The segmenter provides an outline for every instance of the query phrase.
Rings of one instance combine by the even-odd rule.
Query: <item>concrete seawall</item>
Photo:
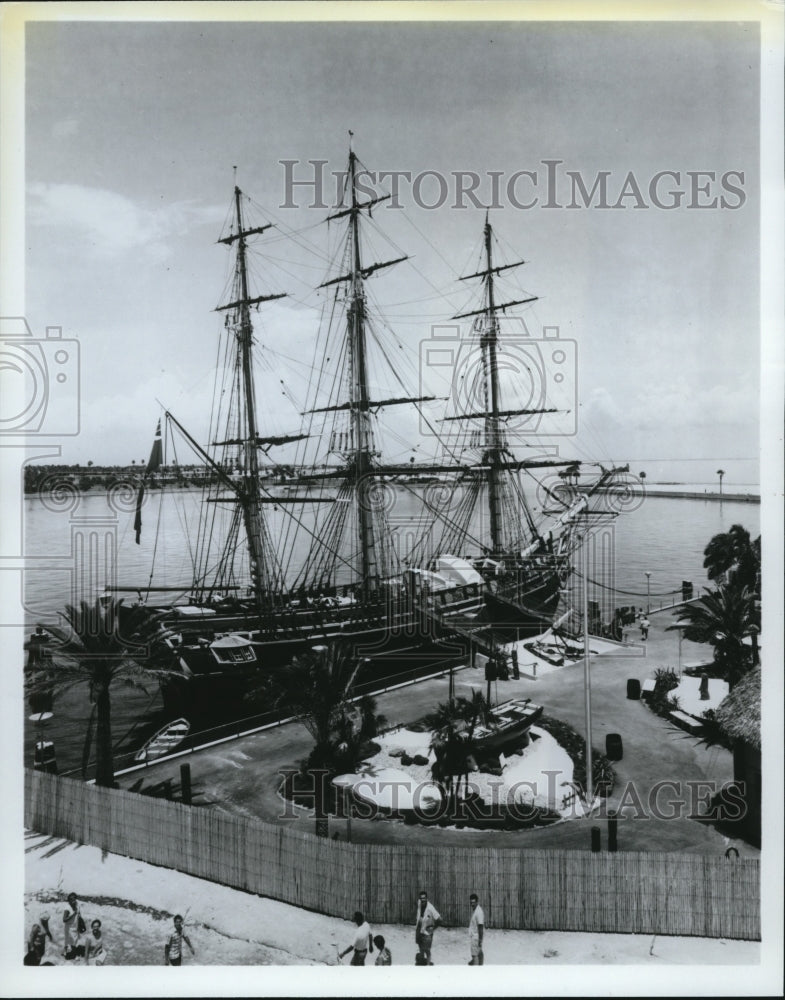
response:
[[[674,491],[655,489],[646,489],[646,497],[678,498],[725,502],[744,502],[756,504],[760,504],[760,496],[753,494],[726,493],[690,492]]]
[[[725,493],[698,491],[678,491],[644,486],[645,496],[655,498],[669,498],[724,502],[742,502],[754,504],[760,504],[760,495],[756,494]],[[579,491],[585,493],[589,491],[589,487],[579,486]],[[602,490],[599,492],[608,492],[608,490]]]

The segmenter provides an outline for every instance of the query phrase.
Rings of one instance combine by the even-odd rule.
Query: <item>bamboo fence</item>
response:
[[[372,923],[412,923],[418,890],[425,887],[448,926],[465,924],[470,892],[479,893],[489,926],[500,928],[717,937],[760,940],[759,860],[650,852],[600,853],[482,847],[446,850],[418,845],[359,844],[326,839],[256,820],[124,791],[107,789],[36,771],[25,770],[25,821],[28,828],[189,874],[343,919],[359,908]]]

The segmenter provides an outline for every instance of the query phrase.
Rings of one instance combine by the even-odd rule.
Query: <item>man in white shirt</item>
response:
[[[416,913],[415,938],[420,954],[423,958],[425,964],[432,965],[431,956],[433,933],[441,921],[440,915],[433,905],[429,902],[425,891],[420,891]]]
[[[484,965],[484,957],[482,947],[484,932],[485,917],[482,908],[479,906],[478,897],[474,892],[470,897],[470,905],[472,909],[469,925],[469,938],[471,959],[468,964],[471,965]]]
[[[63,913],[64,935],[64,956],[67,961],[73,961],[84,956],[85,950],[83,937],[86,927],[81,916],[77,895],[72,892],[67,897],[68,905]]]
[[[362,912],[356,911],[353,918],[357,928],[355,934],[353,944],[347,947],[343,952],[339,953],[339,959],[342,959],[349,951],[353,951],[352,958],[350,964],[353,966],[364,966],[368,951],[373,952],[373,944],[371,928],[365,919]]]

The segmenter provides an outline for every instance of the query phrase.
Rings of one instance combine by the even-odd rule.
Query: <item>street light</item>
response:
[[[688,623],[684,622],[680,622],[675,625],[678,632],[678,669],[679,675],[681,678],[682,670],[682,651],[683,629],[686,628]]]
[[[647,578],[647,614],[651,613],[650,612],[650,582],[651,572],[646,570],[645,574]]]
[[[584,672],[585,713],[586,739],[586,800],[590,811],[593,801],[593,772],[592,749],[590,669],[590,652],[588,614],[589,544],[589,528],[587,523],[584,528],[583,541],[583,567],[582,571],[583,579],[582,597]]]

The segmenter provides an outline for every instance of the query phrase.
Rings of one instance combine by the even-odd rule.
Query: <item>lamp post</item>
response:
[[[590,811],[593,800],[593,775],[591,711],[590,666],[590,651],[588,618],[589,534],[588,523],[584,527],[583,542],[583,563],[582,572],[583,576],[582,601],[583,630],[584,674],[586,745],[586,800]]]
[[[683,630],[687,623],[678,622],[676,626],[678,633],[678,669],[680,678],[682,674],[682,650]]]
[[[645,573],[647,580],[647,614],[651,613],[650,612],[650,583],[651,571],[646,571]]]

